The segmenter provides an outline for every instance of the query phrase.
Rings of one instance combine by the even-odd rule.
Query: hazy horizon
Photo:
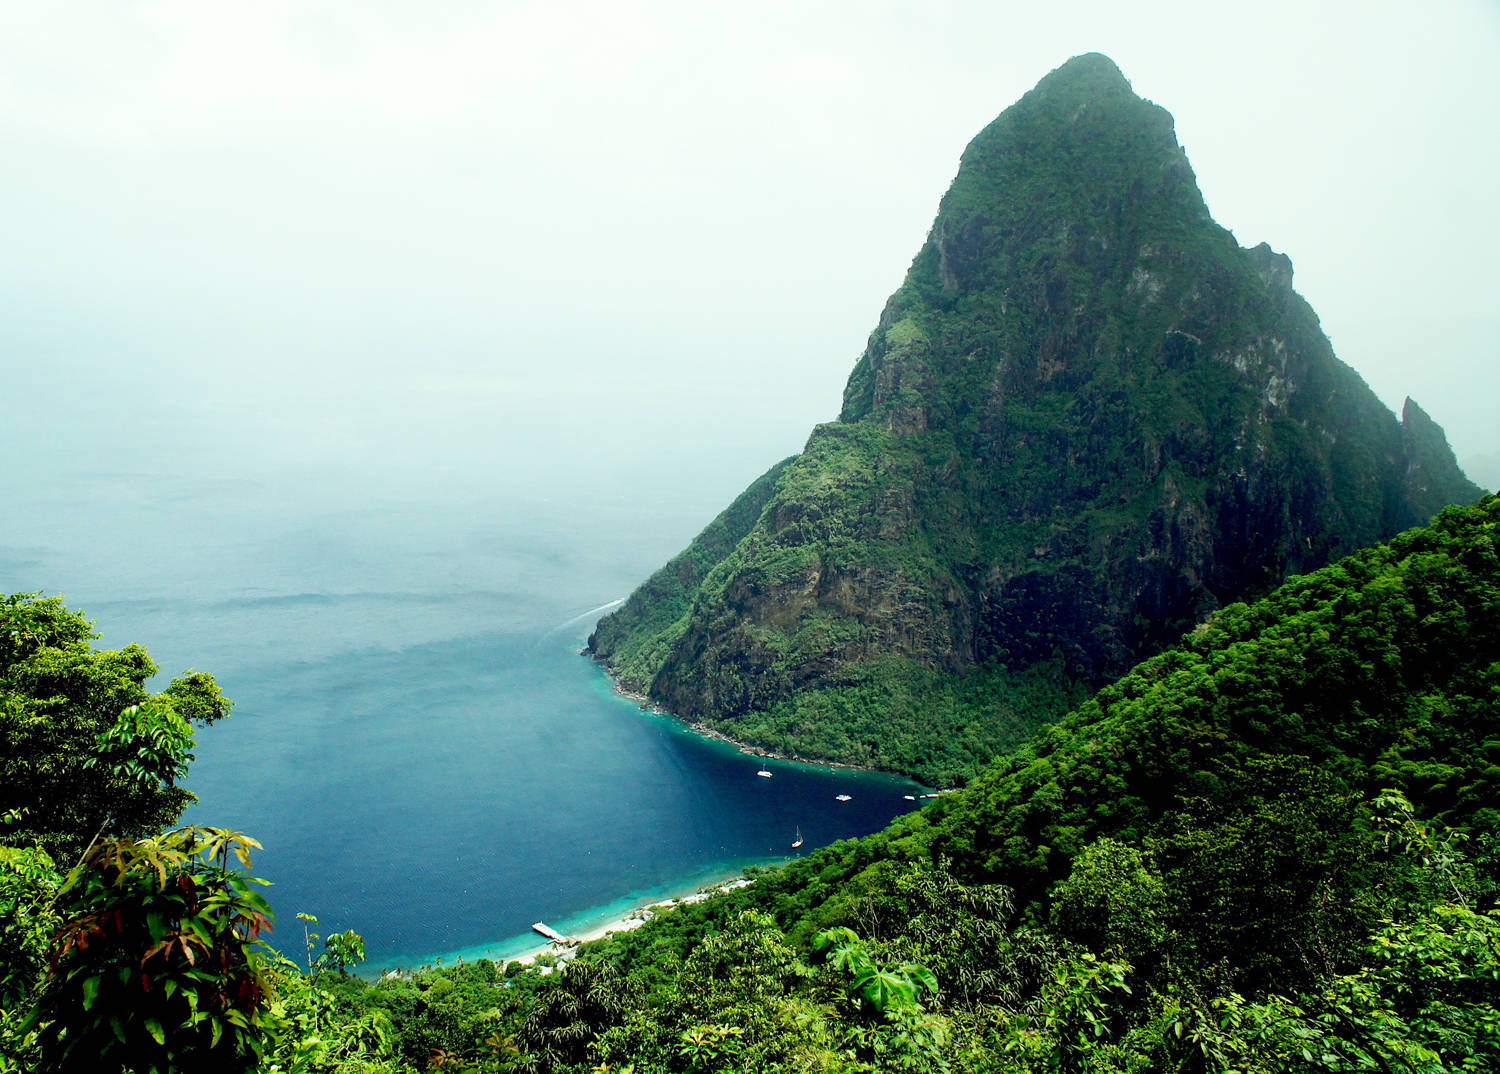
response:
[[[904,6],[771,3],[737,11],[658,1],[626,9],[606,4],[267,4],[249,10],[180,3],[13,6],[0,39],[0,121],[11,165],[0,178],[12,226],[0,266],[9,399],[120,431],[164,419],[141,408],[155,399],[207,450],[361,460],[439,442],[454,455],[489,451],[499,429],[517,441],[610,418],[660,423],[674,453],[739,461],[732,487],[800,446],[813,422],[835,417],[843,381],[922,240],[967,140],[1050,70],[1084,50],[1110,54],[1139,93],[1171,110],[1212,212],[1247,247],[1264,240],[1289,256],[1336,349],[1395,410],[1411,394],[1447,429],[1460,457],[1500,449],[1492,418],[1500,273],[1487,253],[1500,239],[1490,180],[1500,149],[1487,132],[1500,91],[1500,11],[1478,2],[1422,12],[1385,4],[1275,5],[1211,17],[1195,5],[1069,4],[1051,14],[970,3]],[[607,463],[620,478],[645,478],[664,455],[613,443]]]
[[[234,8],[178,2],[13,6],[0,16],[0,124],[10,164],[0,175],[10,226],[0,268],[7,418],[0,440],[31,490],[88,476],[107,498],[113,473],[145,475],[165,492],[184,477],[319,489],[331,508],[448,498],[661,503],[661,555],[671,554],[769,464],[800,449],[813,425],[836,417],[844,380],[923,239],[967,141],[1050,70],[1085,50],[1110,54],[1140,93],[1170,110],[1213,213],[1247,247],[1264,240],[1288,255],[1336,350],[1394,410],[1410,394],[1445,428],[1459,458],[1500,452],[1492,401],[1499,395],[1500,269],[1488,254],[1500,241],[1491,183],[1500,146],[1486,136],[1500,92],[1500,12],[1472,1],[1414,15],[1397,5],[1282,3],[1211,15],[1196,5],[1071,4],[1048,12],[967,2],[925,6],[767,3],[743,10],[687,4],[286,4]]]

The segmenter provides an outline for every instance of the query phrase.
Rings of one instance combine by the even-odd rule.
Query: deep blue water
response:
[[[684,892],[755,862],[783,860],[799,826],[808,850],[879,829],[907,808],[914,786],[890,777],[758,760],[617,696],[602,671],[577,653],[602,606],[621,598],[729,500],[740,477],[721,478],[723,488],[654,496],[596,488],[553,498],[514,488],[389,488],[335,480],[249,479],[222,472],[192,475],[158,468],[115,472],[82,469],[9,491],[19,520],[0,539],[0,589],[58,592],[97,621],[105,646],[141,641],[170,677],[190,667],[213,672],[236,705],[232,718],[201,732],[188,786],[201,797],[185,819],[244,830],[265,844],[252,871],[274,883],[268,892],[283,927],[276,939],[294,953],[300,941],[296,912],[316,914],[324,933],[353,927],[365,936],[370,969],[457,954],[503,955],[534,946],[533,921],[577,930],[651,897]]]
[[[315,663],[291,664],[241,685],[235,721],[199,759],[193,783],[205,802],[192,816],[265,835],[258,871],[275,882],[274,899],[281,912],[314,912],[326,929],[359,928],[373,964],[405,963],[518,937],[513,946],[535,946],[532,922],[576,922],[646,893],[679,891],[752,862],[785,858],[799,826],[807,849],[877,829],[907,807],[912,785],[889,777],[771,762],[772,779],[756,775],[767,763],[699,735],[616,694],[600,669],[576,653],[587,628],[479,634],[388,651],[372,650]]]

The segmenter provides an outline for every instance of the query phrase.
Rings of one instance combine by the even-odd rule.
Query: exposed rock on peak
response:
[[[1293,267],[1291,260],[1287,255],[1276,252],[1267,243],[1263,242],[1247,252],[1267,289],[1274,294],[1288,294],[1292,291]]]
[[[1474,486],[1463,474],[1440,426],[1411,398],[1407,397],[1404,402],[1401,420],[1403,453],[1406,463],[1403,495],[1408,501],[1420,505],[1430,514],[1447,504],[1474,498],[1470,491]]]

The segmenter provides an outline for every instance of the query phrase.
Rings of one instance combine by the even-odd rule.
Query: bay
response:
[[[577,931],[643,902],[687,892],[752,864],[783,861],[800,828],[803,854],[833,841],[876,831],[913,804],[914,784],[886,775],[759,760],[625,699],[579,650],[595,620],[711,516],[706,494],[681,483],[653,496],[581,480],[558,497],[527,486],[391,485],[315,473],[272,476],[224,465],[168,467],[112,471],[83,467],[10,490],[24,520],[0,541],[0,581],[5,589],[59,591],[98,622],[102,645],[146,644],[168,678],[190,667],[213,672],[236,705],[232,718],[202,731],[188,785],[200,798],[184,820],[241,829],[265,844],[254,863],[280,920],[272,941],[289,954],[300,955],[299,912],[316,915],[323,934],[352,927],[365,936],[369,970],[420,964],[442,957],[505,956],[535,945],[533,921]]]

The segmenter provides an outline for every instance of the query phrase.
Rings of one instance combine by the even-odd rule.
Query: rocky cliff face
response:
[[[1442,430],[1412,398],[1408,397],[1404,403],[1401,421],[1403,458],[1406,464],[1402,493],[1404,498],[1412,502],[1444,504],[1472,499],[1471,490],[1476,487],[1461,470]]]
[[[953,778],[1069,698],[1067,683],[1097,685],[1174,640],[1222,604],[1262,595],[1287,575],[1311,569],[1426,519],[1443,505],[1481,495],[1459,472],[1439,428],[1411,402],[1400,424],[1355,373],[1336,359],[1313,311],[1292,288],[1292,261],[1263,245],[1247,251],[1211,220],[1166,111],[1137,97],[1109,59],[1089,54],[1062,66],[975,138],[902,287],[892,296],[849,379],[839,421],[815,428],[803,453],[772,472],[686,553],[694,580],[667,605],[644,590],[600,625],[590,647],[624,678],[675,711],[767,746]],[[964,747],[934,770],[926,761],[957,742]],[[960,703],[958,683],[978,684],[978,703]]]

